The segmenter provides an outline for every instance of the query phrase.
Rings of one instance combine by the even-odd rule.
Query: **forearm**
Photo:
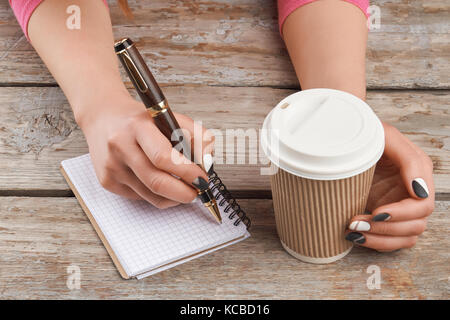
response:
[[[350,3],[338,0],[324,0],[314,2],[300,7],[290,14],[285,21],[282,29],[283,37],[302,89],[319,88],[331,88],[346,91],[364,99],[366,91],[365,72],[365,59],[367,35],[366,17],[358,7]]]
[[[107,106],[109,99],[115,99],[119,96],[129,95],[121,80],[117,60],[113,49],[114,41],[109,13],[107,8],[101,0],[46,0],[36,8],[30,19],[28,27],[29,36],[32,44],[64,92],[72,107],[78,124],[99,113],[102,106]],[[65,23],[70,14],[66,13],[66,8],[71,5],[76,5],[80,7],[81,15],[80,29],[68,29]]]

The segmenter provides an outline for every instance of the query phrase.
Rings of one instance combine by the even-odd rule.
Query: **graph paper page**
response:
[[[187,205],[180,205],[172,208],[161,210],[144,201],[129,200],[105,190],[98,182],[90,158],[89,154],[75,158],[62,161],[62,167],[73,184],[97,223],[125,271],[129,276],[133,276],[194,254],[207,249],[230,241],[248,234],[245,226],[242,222],[237,226],[232,225],[236,218],[228,219],[229,213],[223,213],[223,207],[220,207],[223,223],[218,225],[207,209],[198,201]]]

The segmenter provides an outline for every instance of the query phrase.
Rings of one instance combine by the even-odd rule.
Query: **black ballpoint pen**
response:
[[[184,155],[190,157],[193,161],[193,155],[191,152],[190,142],[183,138],[181,129],[168,104],[160,88],[142,57],[131,39],[125,38],[115,43],[115,51],[138,93],[148,112],[153,119],[156,125],[163,134],[171,143],[174,146],[181,142]],[[199,176],[192,184],[197,188],[198,196],[204,205],[219,223],[223,222],[215,199],[206,181]]]

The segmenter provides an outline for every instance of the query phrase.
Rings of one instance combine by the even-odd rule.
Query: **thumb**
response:
[[[214,143],[214,136],[212,132],[203,127],[200,122],[195,121],[189,117],[178,113],[174,113],[181,127],[189,131],[192,137],[191,142],[191,146],[194,153],[195,161],[197,164],[201,164],[205,171],[208,173],[213,169],[213,165]]]
[[[417,147],[398,130],[394,127],[387,124],[383,123],[386,141],[384,154],[388,158],[400,169],[400,172],[403,182],[411,197],[418,199],[422,199],[427,198],[430,194],[429,186],[433,186],[432,175],[432,164],[430,168],[430,158]]]

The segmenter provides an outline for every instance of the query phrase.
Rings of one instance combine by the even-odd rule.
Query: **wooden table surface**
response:
[[[314,265],[302,263],[288,255],[282,248],[276,234],[268,176],[259,175],[260,164],[217,165],[217,171],[252,219],[251,239],[142,280],[122,280],[92,227],[58,170],[61,160],[87,153],[88,149],[82,133],[76,124],[66,99],[45,66],[23,35],[6,0],[0,4],[0,298],[95,298],[115,298],[206,299],[211,298],[362,299],[448,299],[450,286],[449,239],[447,235],[450,224],[446,216],[450,206],[450,118],[448,105],[450,94],[450,42],[448,13],[450,6],[449,0],[374,1],[381,8],[381,28],[369,33],[367,60],[368,101],[380,118],[394,125],[429,154],[434,161],[437,198],[435,211],[429,219],[428,227],[414,248],[385,254],[357,247],[345,258],[331,265]],[[135,21],[126,21],[115,2],[110,2],[115,38],[129,36],[135,40],[162,86],[173,108],[203,122],[206,127],[221,130],[259,128],[266,114],[280,99],[299,89],[297,81],[277,28],[275,0],[184,1],[166,0],[131,0],[130,4],[135,13]],[[72,291],[67,286],[67,266],[76,265],[81,269],[81,289]],[[381,289],[369,290],[366,283],[369,276],[368,267],[375,265],[381,269]],[[243,154],[237,151],[237,157],[247,157],[259,151],[255,143]]]

